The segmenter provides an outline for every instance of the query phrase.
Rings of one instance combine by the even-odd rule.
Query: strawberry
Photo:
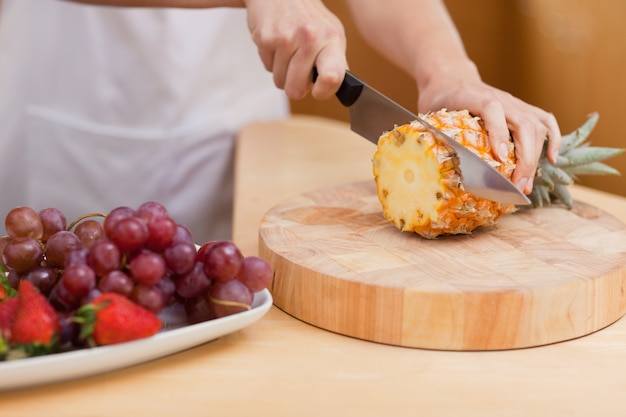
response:
[[[81,338],[90,340],[93,345],[106,345],[120,343],[145,338],[155,334],[162,328],[162,322],[155,314],[120,294],[108,292],[97,297],[90,303],[80,308],[77,321],[82,324]]]
[[[19,302],[18,297],[12,297],[0,302],[0,338],[3,338],[7,340],[10,338],[12,325],[15,319],[17,311],[18,303]]]
[[[22,280],[19,285],[17,298],[18,302],[15,318],[11,327],[11,336],[9,341],[14,344],[21,344],[26,345],[31,344],[47,346],[52,345],[59,330],[59,321],[55,310],[47,300],[29,280]]]

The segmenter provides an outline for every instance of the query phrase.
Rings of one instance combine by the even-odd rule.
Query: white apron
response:
[[[284,117],[288,112],[288,104],[283,92],[274,87],[271,74],[263,68],[247,28],[245,10],[223,8],[203,10],[152,9],[130,9],[81,5],[57,0],[3,0],[0,17],[0,219],[13,207],[24,204],[38,209],[53,206],[65,211],[69,221],[79,215],[91,212],[106,212],[120,205],[135,207],[145,201],[154,200],[164,204],[175,219],[191,228],[197,242],[230,237],[231,230],[233,149],[235,133],[251,121]]]

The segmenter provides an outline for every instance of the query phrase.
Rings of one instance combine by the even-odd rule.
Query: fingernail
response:
[[[532,192],[533,184],[533,178],[530,178],[527,183],[525,188],[524,191],[526,194],[530,194]]]
[[[551,157],[551,162],[556,162],[559,156],[559,150],[557,149],[553,151]]]
[[[528,178],[524,177],[523,177],[517,182],[517,186],[520,190],[524,191],[528,182]]]
[[[498,152],[499,158],[502,162],[503,161],[507,160],[508,156],[508,148],[506,144],[505,143],[501,143],[498,148]]]

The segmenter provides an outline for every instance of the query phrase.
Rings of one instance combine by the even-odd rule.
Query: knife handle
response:
[[[336,93],[336,96],[339,100],[345,107],[349,107],[355,103],[359,97],[363,88],[363,82],[360,80],[350,72],[347,70],[343,81],[340,87]],[[313,82],[315,83],[317,79],[318,75],[317,69],[315,66],[313,69]]]

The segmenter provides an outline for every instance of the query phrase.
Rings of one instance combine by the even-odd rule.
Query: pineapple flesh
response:
[[[409,124],[398,126],[382,135],[373,158],[373,173],[384,216],[402,231],[413,232],[431,240],[441,235],[468,234],[478,227],[494,225],[501,216],[517,211],[516,205],[498,203],[470,194],[464,190],[458,157],[452,147],[438,140],[419,122],[415,121]],[[552,164],[542,155],[532,193],[529,197],[535,207],[549,204],[555,199],[561,199],[569,208],[573,204],[565,188],[573,182],[578,174],[617,174],[617,171],[598,161],[620,153],[622,149],[589,147],[585,140],[598,119],[595,113],[580,129],[564,137],[560,157],[556,164]],[[482,120],[466,111],[448,111],[444,109],[423,115],[429,123],[443,131],[497,169],[509,179],[515,167],[515,153],[513,141],[509,142],[508,159],[502,162],[498,161],[492,152]]]

